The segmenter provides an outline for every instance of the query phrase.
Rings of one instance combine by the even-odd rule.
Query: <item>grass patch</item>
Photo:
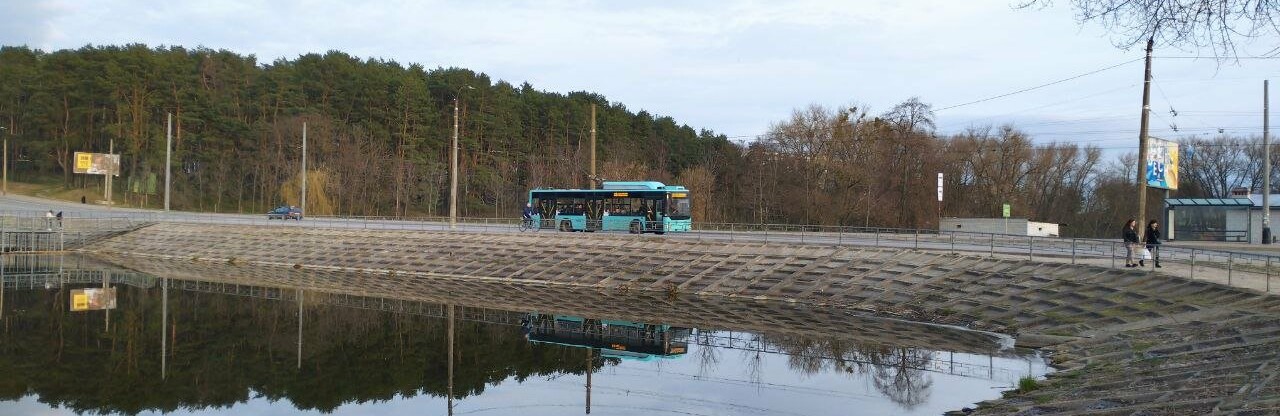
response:
[[[1142,341],[1131,341],[1131,347],[1135,352],[1140,353],[1144,353],[1152,347],[1156,345],[1156,343],[1151,341],[1142,340]]]
[[[1034,377],[1025,376],[1019,379],[1018,384],[1017,392],[1025,394],[1039,389],[1042,387]]]

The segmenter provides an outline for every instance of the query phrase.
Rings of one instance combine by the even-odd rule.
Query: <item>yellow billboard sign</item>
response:
[[[117,296],[115,288],[89,288],[87,289],[73,289],[71,292],[71,311],[82,311],[116,309]]]
[[[108,154],[81,152],[74,152],[73,172],[81,174],[107,175],[120,176],[120,158],[118,154]]]

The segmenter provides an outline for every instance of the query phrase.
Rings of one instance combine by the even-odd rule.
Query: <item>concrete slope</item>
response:
[[[498,234],[304,229],[271,229],[162,223],[97,243],[90,250],[109,257],[130,256],[236,265],[271,266],[399,276],[359,282],[383,291],[450,281],[550,286],[610,292],[782,301],[833,308],[865,315],[962,326],[1012,334],[1024,339],[1054,342],[1055,362],[1067,369],[1042,388],[985,405],[977,412],[985,414],[1186,414],[1212,410],[1242,414],[1280,412],[1280,381],[1273,375],[1280,362],[1280,298],[1247,290],[1142,271],[904,250],[679,240],[653,237],[577,234]],[[336,289],[354,282],[330,282]]]

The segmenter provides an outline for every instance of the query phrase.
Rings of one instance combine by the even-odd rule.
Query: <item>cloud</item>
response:
[[[64,6],[56,2],[44,1],[6,1],[0,3],[0,45],[25,45],[35,48],[47,48],[47,44],[54,34],[52,23],[55,17],[68,10]]]

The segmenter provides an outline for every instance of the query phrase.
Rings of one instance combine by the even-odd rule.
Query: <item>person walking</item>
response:
[[[1152,219],[1148,224],[1145,230],[1145,235],[1144,237],[1147,250],[1151,253],[1151,257],[1155,268],[1160,268],[1159,259],[1159,250],[1161,243],[1159,225],[1158,221]],[[1145,264],[1143,260],[1139,260],[1139,265],[1145,267]]]
[[[1124,244],[1126,251],[1126,262],[1125,267],[1136,267],[1139,265],[1134,262],[1135,253],[1140,243],[1136,228],[1136,219],[1130,217],[1126,222],[1122,230]]]
[[[54,222],[54,213],[52,210],[48,210],[45,216],[46,230],[52,230]]]

